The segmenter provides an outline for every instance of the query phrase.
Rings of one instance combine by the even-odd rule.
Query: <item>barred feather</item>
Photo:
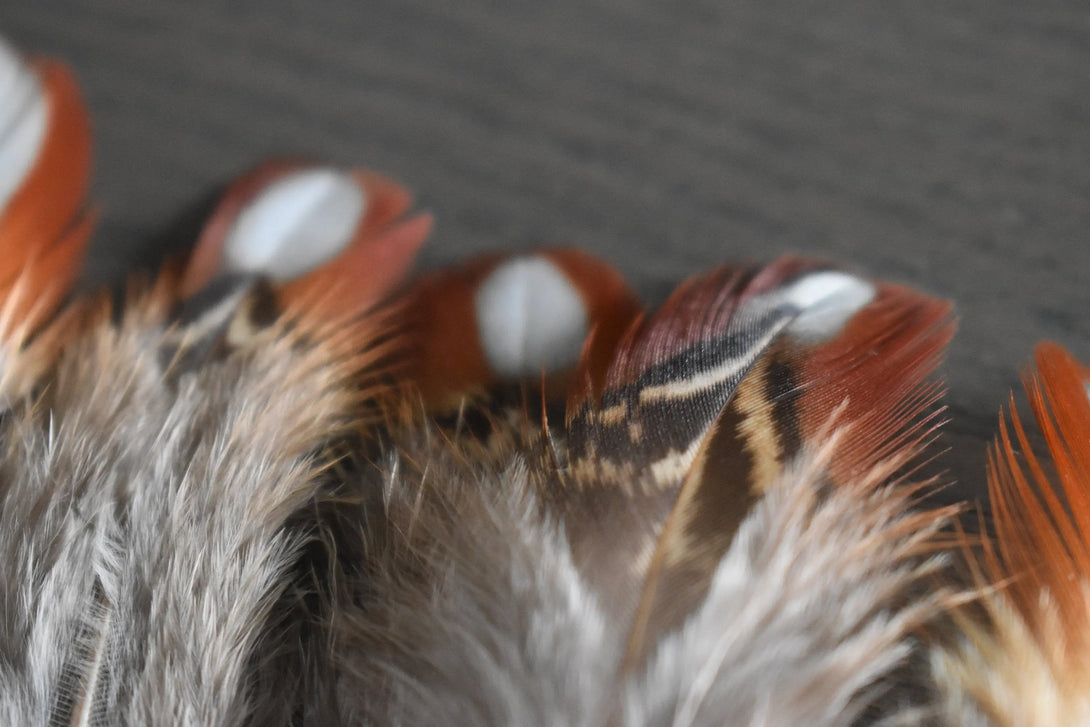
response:
[[[842,443],[829,473],[837,482],[863,479],[875,464],[926,437],[934,421],[919,419],[937,397],[938,387],[924,383],[951,334],[948,305],[893,286],[879,286],[814,263],[785,258],[762,270],[723,270],[686,285],[619,350],[602,403],[585,404],[569,423],[569,460],[549,496],[561,509],[578,561],[621,619],[633,619],[628,661],[640,663],[659,631],[676,626],[707,590],[711,574],[749,509],[798,454],[819,445],[820,416],[827,420],[839,406],[842,423],[854,425],[856,434]],[[623,550],[602,538],[602,521],[616,523]]]

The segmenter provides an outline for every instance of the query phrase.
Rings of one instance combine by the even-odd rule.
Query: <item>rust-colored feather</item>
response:
[[[823,428],[833,410],[844,406],[843,421],[857,423],[853,440],[845,445],[833,466],[834,475],[843,482],[861,476],[875,461],[908,444],[908,438],[925,437],[934,427],[917,428],[918,415],[938,401],[942,390],[936,385],[923,385],[928,375],[934,371],[955,329],[950,317],[952,306],[946,301],[933,299],[901,286],[879,285],[875,299],[848,322],[841,336],[808,351],[798,365],[799,414],[803,438]]]
[[[571,386],[576,361],[582,361],[579,375],[591,391],[601,391],[606,370],[619,340],[643,308],[621,275],[607,263],[582,251],[565,248],[547,248],[517,255],[491,254],[480,256],[463,265],[425,274],[415,281],[406,294],[406,325],[414,344],[408,376],[419,389],[428,408],[440,414],[458,409],[466,398],[477,398],[504,383],[545,379],[550,396],[562,395]],[[563,302],[563,285],[569,285],[577,318],[581,311],[583,320],[563,321],[554,330],[534,325],[544,312],[532,309],[537,305],[547,308]],[[490,350],[489,341],[506,338],[516,343],[522,341],[524,360],[513,360],[518,351]],[[506,317],[497,316],[499,305],[509,309]],[[571,355],[554,355],[563,347]],[[556,310],[557,319],[565,314]]]
[[[1045,593],[1058,614],[1071,654],[1082,654],[1075,661],[1085,661],[1090,652],[1090,603],[1086,600],[1090,571],[1090,413],[1086,369],[1056,344],[1044,343],[1036,349],[1037,374],[1026,374],[1025,385],[1033,413],[1047,444],[1059,485],[1054,485],[1032,451],[1028,437],[1012,402],[1010,431],[1001,420],[999,440],[990,457],[988,478],[989,498],[992,506],[997,550],[1003,569],[998,575],[1012,580],[1006,592],[1032,629],[1042,627],[1042,597]]]
[[[6,206],[0,209],[0,300],[7,298],[5,315],[24,332],[31,331],[49,316],[67,293],[76,278],[92,225],[84,204],[90,176],[91,141],[89,121],[74,79],[66,67],[57,61],[37,59],[25,69],[36,74],[46,108],[45,126],[36,157],[26,176]]]
[[[180,274],[173,328],[165,337],[159,354],[168,362],[167,375],[188,371],[240,349],[261,347],[291,330],[357,370],[368,370],[371,379],[390,365],[404,338],[391,309],[376,310],[404,281],[410,265],[431,229],[431,217],[422,215],[403,220],[412,199],[403,187],[372,173],[358,170],[347,172],[328,166],[291,160],[270,160],[231,183],[208,219]],[[378,399],[378,390],[367,389],[365,396]]]
[[[950,613],[954,634],[933,645],[931,662],[944,723],[1050,727],[1059,724],[1087,724],[1090,720],[1090,542],[1087,537],[1090,448],[1090,401],[1087,397],[1087,370],[1058,345],[1047,342],[1036,347],[1037,371],[1023,375],[1030,406],[1048,449],[1048,459],[1039,459],[1011,397],[1009,419],[1001,417],[997,440],[989,451],[987,481],[993,528],[979,547],[965,549],[979,592],[978,601]]]
[[[272,299],[278,311],[286,311],[315,325],[332,320],[350,320],[385,299],[400,285],[433,225],[429,214],[403,219],[412,201],[406,189],[378,175],[362,170],[344,172],[325,166],[294,160],[270,160],[231,183],[203,230],[189,259],[181,286],[182,296],[193,297],[225,275],[270,277]],[[319,207],[308,219],[305,212],[281,222],[275,219],[293,200],[283,185],[301,181],[300,188],[292,191],[301,204],[321,205],[323,193],[339,187],[343,209],[344,195],[355,196],[355,208],[342,211],[339,227],[323,231],[320,224],[331,216]],[[261,246],[277,234],[286,235],[286,245],[308,246],[291,238],[293,225],[299,225],[303,234],[317,235],[328,253],[312,261],[305,257],[306,250],[261,250]],[[251,234],[244,244],[235,238],[247,224],[266,233]],[[233,244],[256,259],[240,261],[227,250]]]

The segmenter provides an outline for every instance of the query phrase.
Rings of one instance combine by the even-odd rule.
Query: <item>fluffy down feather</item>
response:
[[[914,488],[890,486],[903,458],[889,459],[861,480],[844,487],[829,487],[828,464],[851,431],[832,431],[821,448],[798,457],[751,512],[716,569],[708,595],[679,628],[660,639],[642,668],[623,674],[628,625],[603,608],[594,587],[574,565],[562,521],[551,512],[521,458],[514,456],[502,472],[483,472],[437,438],[423,438],[388,460],[373,485],[383,492],[364,510],[365,563],[356,607],[341,609],[336,627],[343,670],[341,688],[346,718],[359,724],[574,725],[848,724],[892,698],[885,685],[916,649],[911,633],[943,610],[952,594],[940,588],[918,598],[924,582],[943,568],[944,557],[934,554],[937,534],[952,511],[912,512]]]

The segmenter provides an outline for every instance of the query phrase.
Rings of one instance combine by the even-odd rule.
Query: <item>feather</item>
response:
[[[646,316],[619,273],[575,249],[489,257],[420,277],[391,302],[432,224],[429,215],[411,216],[408,191],[372,173],[292,161],[268,162],[229,186],[187,260],[132,291],[117,312],[104,297],[77,298],[58,312],[91,229],[85,203],[90,143],[86,118],[70,75],[54,61],[27,62],[0,49],[0,287],[0,724],[517,724],[630,725],[932,723],[1075,724],[1088,721],[1090,513],[1090,413],[1085,370],[1054,346],[1038,350],[1039,376],[1026,384],[1052,463],[1038,461],[1017,413],[1002,421],[988,476],[996,533],[969,562],[976,591],[966,593],[947,567],[962,540],[945,532],[957,508],[926,508],[931,481],[911,481],[937,424],[939,385],[929,379],[953,330],[947,303],[818,263],[789,257],[766,266],[728,266],[683,284],[656,313]],[[486,434],[462,425],[470,415],[493,422]],[[540,420],[526,399],[529,390],[542,401]],[[521,403],[496,393],[517,388]]]
[[[954,508],[913,512],[913,498],[920,490],[899,480],[893,471],[915,453],[910,449],[877,464],[861,478],[829,488],[834,459],[853,434],[852,427],[834,429],[816,450],[803,453],[776,479],[742,524],[724,557],[716,563],[705,594],[677,630],[665,635],[624,685],[619,724],[713,725],[721,723],[779,725],[851,725],[883,713],[910,715],[916,711],[906,695],[893,689],[894,677],[916,650],[912,632],[935,620],[959,596],[950,589],[920,587],[946,570],[944,558],[933,555]]]
[[[301,247],[288,252],[299,273],[268,282],[253,279],[277,272],[278,256],[211,291],[224,276],[221,240],[207,234],[185,269],[166,268],[151,286],[135,284],[117,315],[105,296],[74,300],[53,320],[46,319],[66,291],[89,228],[82,210],[86,179],[86,123],[71,79],[58,64],[37,65],[47,116],[40,151],[0,213],[0,405],[0,724],[292,724],[298,719],[330,723],[322,645],[328,640],[326,578],[314,575],[328,555],[315,546],[339,496],[336,466],[348,451],[363,451],[371,410],[389,389],[384,366],[396,344],[387,315],[371,309],[395,288],[431,223],[425,217],[396,224],[405,207],[401,189],[368,174],[342,175],[370,195],[369,205],[333,263],[315,263],[312,249],[330,241],[301,235]],[[267,233],[292,242],[290,223],[265,207],[249,220],[260,228],[243,245]],[[366,256],[378,258],[365,282],[358,280]],[[16,64],[13,72],[24,79],[29,71]]]
[[[676,626],[706,591],[712,573],[750,507],[795,455],[815,443],[817,415],[829,419],[838,405],[840,421],[859,432],[841,444],[831,473],[835,480],[858,481],[878,462],[916,444],[930,430],[920,416],[936,399],[938,388],[922,384],[951,334],[947,305],[893,286],[878,286],[817,264],[786,258],[763,270],[724,270],[686,285],[618,351],[601,405],[587,404],[569,422],[570,463],[552,496],[561,503],[577,560],[592,569],[606,600],[622,615],[635,608],[628,661],[640,664],[656,634]],[[602,523],[614,523],[629,546],[618,550],[603,542]],[[622,562],[597,554],[603,546]]]
[[[601,400],[577,387],[567,424],[554,429],[559,449],[545,457],[513,434],[505,443],[506,458],[487,461],[465,456],[462,446],[427,426],[399,432],[374,469],[364,470],[360,538],[364,543],[362,571],[335,627],[343,710],[356,723],[533,724],[710,724],[714,723],[845,724],[879,706],[884,681],[914,653],[913,631],[942,611],[951,595],[939,587],[912,601],[946,561],[933,556],[952,509],[911,511],[921,487],[902,483],[930,428],[924,379],[950,332],[945,305],[899,289],[887,289],[817,265],[786,259],[766,269],[726,268],[684,285],[657,313],[625,334],[606,372]],[[735,404],[742,387],[773,351],[802,371],[810,353],[837,345],[842,365],[906,384],[903,405],[886,414],[899,420],[866,450],[870,467],[837,470],[840,452],[858,455],[856,427],[876,424],[845,402],[819,431],[808,431],[750,500],[753,467],[739,467],[748,438],[730,417],[749,410]],[[870,382],[826,373],[796,382],[800,398]],[[898,336],[877,329],[867,307],[876,305]],[[886,366],[853,360],[850,351],[862,358],[890,359]],[[848,346],[838,339],[846,334],[861,337]],[[747,501],[739,513],[731,499]]]
[[[139,299],[117,325],[106,310],[64,349],[47,386],[32,400],[16,403],[0,425],[0,649],[0,722],[7,724],[77,723],[84,718],[95,724],[288,724],[295,712],[321,713],[320,626],[303,642],[281,637],[300,633],[308,615],[295,605],[305,591],[306,552],[321,524],[314,511],[338,488],[331,469],[348,441],[358,436],[361,409],[379,383],[367,377],[364,354],[349,355],[336,346],[309,343],[301,333],[284,330],[171,379],[155,352],[168,325],[165,303]],[[146,312],[156,307],[163,313],[157,320]]]
[[[970,557],[982,594],[980,609],[959,610],[954,616],[958,634],[936,644],[932,659],[948,722],[1012,725],[1085,724],[1090,718],[1090,541],[1086,538],[1090,524],[1090,400],[1087,395],[1088,371],[1056,344],[1044,343],[1036,349],[1037,372],[1023,377],[1031,408],[1048,449],[1049,459],[1043,462],[1033,452],[1029,437],[1011,400],[1010,425],[1001,417],[998,438],[989,455],[988,492],[993,521],[992,538]]]
[[[598,388],[618,340],[643,308],[622,277],[607,263],[575,249],[548,248],[527,254],[482,256],[460,266],[425,274],[412,283],[406,295],[406,324],[412,345],[407,376],[419,389],[427,408],[441,415],[461,408],[466,400],[482,399],[504,383],[544,380],[550,396],[563,395],[580,360],[589,385]]]
[[[258,348],[288,333],[305,336],[309,343],[325,347],[331,357],[345,360],[372,380],[391,363],[404,335],[393,336],[398,324],[392,309],[378,310],[407,275],[410,263],[432,227],[428,214],[402,220],[412,201],[406,189],[366,171],[343,172],[332,167],[273,159],[230,184],[206,222],[194,248],[181,267],[174,295],[173,325],[158,348],[171,378],[241,350]],[[366,392],[378,396],[389,387],[389,381]]]
[[[270,160],[230,184],[205,226],[188,261],[181,283],[181,295],[192,298],[222,276],[268,278],[277,310],[318,323],[333,319],[346,320],[375,306],[398,287],[432,226],[431,216],[425,214],[402,220],[412,201],[406,190],[385,178],[363,170],[348,171],[290,160]]]
[[[90,130],[87,115],[71,73],[61,63],[50,60],[25,61],[0,39],[0,76],[8,80],[1,90],[0,109],[0,378],[9,382],[0,389],[0,399],[13,395],[14,380],[28,377],[13,370],[15,357],[34,332],[52,314],[75,281],[92,226],[85,199],[90,173]],[[35,352],[18,355],[25,367],[43,356],[41,345]]]

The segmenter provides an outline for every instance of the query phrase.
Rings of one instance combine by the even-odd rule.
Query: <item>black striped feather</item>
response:
[[[601,402],[585,401],[567,423],[569,459],[547,491],[562,512],[577,563],[600,588],[603,600],[632,623],[626,665],[641,664],[658,636],[678,626],[707,592],[709,579],[750,508],[799,453],[817,446],[830,418],[855,430],[840,446],[832,475],[849,470],[857,480],[884,459],[914,448],[933,426],[923,414],[936,398],[938,387],[924,383],[952,332],[948,305],[893,286],[879,286],[818,264],[786,258],[764,269],[723,269],[682,286],[655,316],[632,331],[616,355]]]

